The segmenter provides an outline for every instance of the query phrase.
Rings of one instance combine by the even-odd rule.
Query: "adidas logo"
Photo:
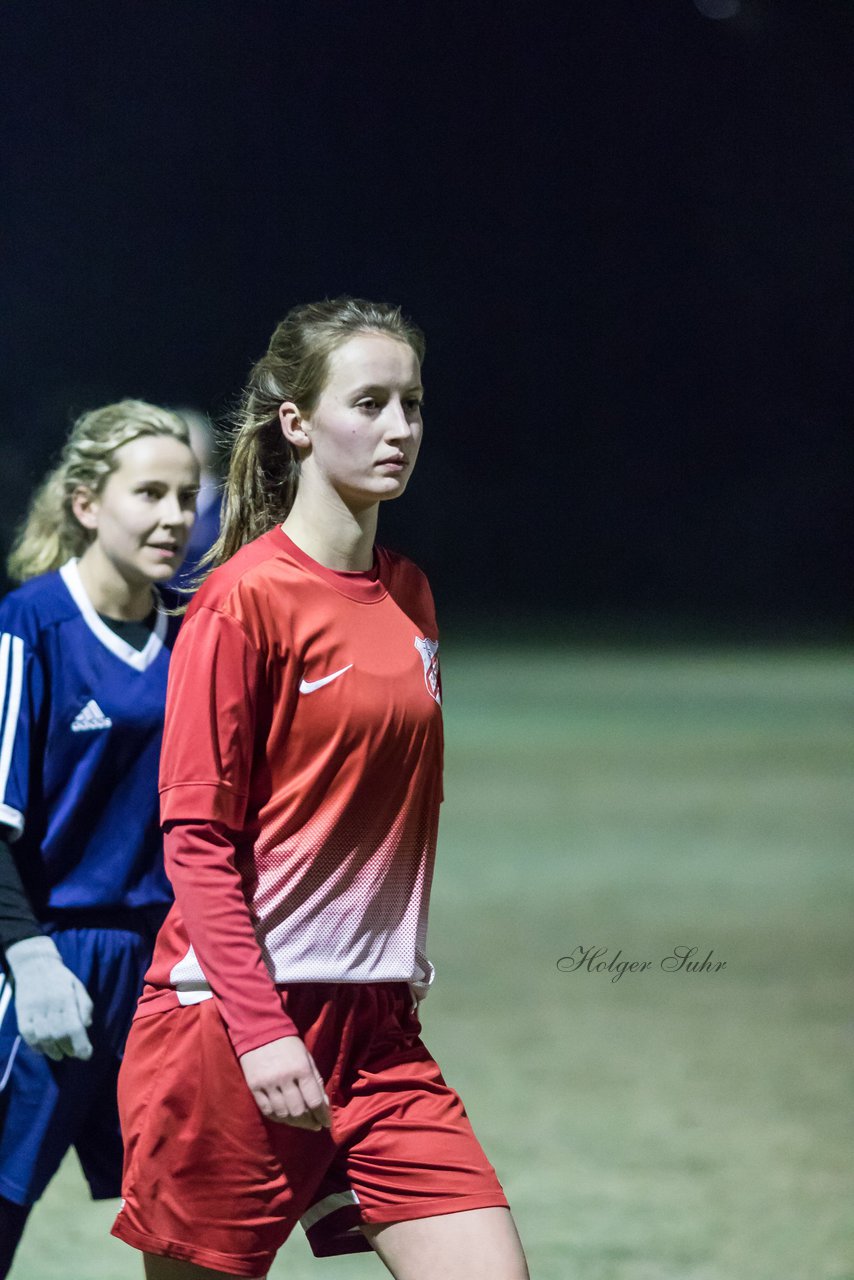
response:
[[[76,732],[105,729],[111,727],[112,721],[102,711],[94,699],[93,699],[88,702],[71,723],[71,731]]]

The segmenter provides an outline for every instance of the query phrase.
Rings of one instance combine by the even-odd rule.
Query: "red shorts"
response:
[[[300,1218],[316,1256],[369,1249],[358,1224],[380,1224],[507,1204],[499,1183],[474,1134],[459,1097],[447,1084],[419,1037],[420,1027],[405,984],[294,984],[282,998],[325,1082],[332,1113],[332,1129],[313,1132],[267,1121],[256,1108],[214,1000],[136,1018],[131,1031],[119,1080],[119,1105],[125,1148],[122,1207],[112,1233],[139,1249],[243,1277],[265,1275],[282,1243]]]

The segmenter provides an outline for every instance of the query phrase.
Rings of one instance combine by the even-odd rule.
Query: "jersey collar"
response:
[[[326,567],[313,559],[293,542],[280,526],[276,526],[274,532],[281,548],[293,560],[348,598],[361,603],[373,603],[384,599],[388,593],[388,589],[382,578],[383,558],[379,548],[374,547],[374,565],[371,570],[363,572],[339,572]]]
[[[160,653],[165,639],[168,623],[167,616],[158,609],[155,626],[143,650],[136,650],[108,627],[100,618],[86,592],[79,571],[78,558],[73,558],[60,568],[59,573],[89,629],[102,644],[119,659],[137,671],[144,671],[153,663]]]

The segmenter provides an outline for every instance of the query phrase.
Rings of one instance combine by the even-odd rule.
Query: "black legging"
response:
[[[20,1206],[0,1197],[0,1280],[5,1280],[11,1268],[13,1257],[22,1235],[25,1224],[30,1211],[30,1206]]]

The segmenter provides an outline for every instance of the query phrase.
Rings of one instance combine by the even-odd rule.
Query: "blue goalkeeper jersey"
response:
[[[139,652],[103,623],[84,590],[75,559],[58,571],[29,581],[0,602],[0,823],[10,829],[16,862],[36,914],[43,919],[58,911],[150,907],[170,902],[172,893],[163,869],[157,781],[169,658],[180,620],[158,611],[154,631]]]

